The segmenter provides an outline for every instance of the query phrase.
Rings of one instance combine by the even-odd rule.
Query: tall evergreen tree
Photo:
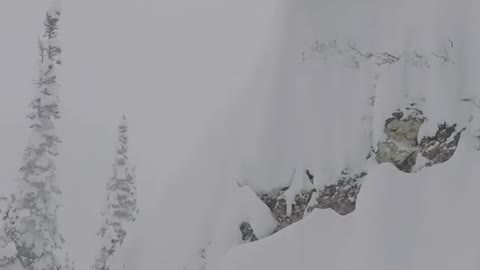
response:
[[[101,246],[100,253],[92,268],[96,270],[109,270],[108,260],[122,244],[127,234],[126,228],[127,224],[134,222],[138,213],[137,204],[135,176],[135,168],[129,163],[128,154],[128,126],[124,115],[118,129],[118,144],[113,166],[113,176],[108,180],[106,188],[107,194],[105,211],[102,213],[104,217],[104,222],[97,235],[100,237]]]
[[[46,13],[46,18],[44,22],[45,32],[39,39],[39,77],[37,83],[36,93],[30,105],[31,111],[27,116],[31,121],[31,134],[29,142],[24,152],[23,163],[20,169],[16,199],[11,208],[6,228],[7,237],[16,244],[17,258],[25,270],[62,270],[65,264],[62,256],[64,240],[58,229],[57,212],[59,205],[59,197],[61,193],[57,181],[55,159],[58,154],[57,146],[61,142],[56,134],[55,121],[60,118],[57,92],[59,85],[57,81],[57,66],[61,64],[61,49],[57,38],[58,24],[60,17],[60,1],[55,1]]]

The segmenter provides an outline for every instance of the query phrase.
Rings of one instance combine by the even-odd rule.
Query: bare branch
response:
[[[376,57],[378,61],[376,64],[379,66],[386,64],[393,64],[399,61],[400,60],[400,56],[396,56],[386,52],[382,53],[380,53],[376,55]]]
[[[361,56],[366,58],[369,59],[374,56],[374,54],[370,52],[364,53],[360,51],[356,45],[353,45],[349,42],[345,42],[345,45],[353,51],[360,55]]]
[[[445,62],[449,62],[453,64],[454,62],[450,57],[447,50],[444,50],[442,55],[432,52],[432,56],[433,55],[438,58],[444,61]]]

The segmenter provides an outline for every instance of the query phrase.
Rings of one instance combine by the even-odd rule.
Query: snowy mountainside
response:
[[[326,192],[345,169],[364,175],[359,183],[358,198],[350,197],[357,203],[352,211],[342,217],[322,208],[330,208],[343,215],[337,206],[331,207],[324,201],[331,200],[342,205],[342,192],[351,190],[350,186],[336,184],[329,198],[316,197],[320,206],[297,223],[265,239],[229,250],[227,256],[220,259],[221,263],[207,269],[443,269],[474,269],[479,265],[475,255],[476,246],[471,225],[478,224],[479,216],[471,212],[475,207],[470,190],[478,185],[474,165],[479,157],[475,149],[477,136],[476,100],[478,96],[478,85],[470,72],[475,63],[465,56],[477,52],[466,51],[468,30],[437,14],[464,12],[468,17],[467,2],[452,5],[445,1],[435,1],[436,15],[424,0],[415,9],[408,23],[378,14],[405,13],[412,12],[414,6],[399,4],[361,3],[372,9],[361,14],[363,6],[356,10],[356,5],[345,6],[346,0],[326,7],[312,0],[289,5],[287,12],[292,21],[286,35],[291,42],[281,55],[291,64],[282,68],[289,79],[282,79],[288,111],[285,146],[291,148],[286,157],[288,164],[308,170],[307,175],[322,175],[319,182],[313,177],[317,191]],[[350,18],[372,18],[352,28],[365,28],[351,31],[343,25],[329,29],[321,24],[327,20],[337,21],[322,8],[330,8],[329,13],[348,18],[355,11],[361,12]],[[301,33],[306,28],[319,35]],[[253,187],[256,181],[254,173],[251,181]],[[395,28],[395,33],[387,31]]]
[[[219,269],[310,269],[315,267],[327,269],[475,269],[479,263],[476,254],[478,250],[478,236],[473,232],[480,221],[480,217],[471,210],[476,206],[474,191],[478,185],[476,167],[464,164],[478,162],[478,153],[471,150],[470,146],[461,143],[458,155],[447,163],[412,174],[402,173],[390,164],[382,164],[370,170],[359,197],[357,210],[349,216],[339,216],[329,211],[315,211],[304,220],[266,239],[231,249]],[[459,170],[463,172],[462,183],[457,182]]]
[[[159,206],[141,214],[131,236],[113,264],[117,267],[143,269],[155,262],[180,270],[290,269],[476,269],[479,263],[476,254],[479,249],[475,228],[479,225],[480,218],[475,212],[479,153],[480,93],[475,58],[479,56],[474,31],[475,19],[471,12],[477,4],[469,1],[452,2],[448,1],[326,1],[303,0],[284,3],[266,53],[265,62],[251,86],[225,116],[219,117],[190,167],[176,177],[164,194],[159,194]],[[160,224],[154,217],[163,216]]]

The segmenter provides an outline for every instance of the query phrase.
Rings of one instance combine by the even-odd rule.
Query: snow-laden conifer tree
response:
[[[17,264],[18,266],[18,261],[16,257],[17,253],[15,243],[8,238],[6,232],[6,227],[9,215],[9,210],[11,206],[15,199],[13,195],[9,198],[5,197],[0,195],[0,213],[1,217],[0,224],[0,270],[7,267],[12,268],[12,265]]]
[[[57,182],[55,160],[58,153],[57,147],[61,140],[56,136],[55,120],[60,118],[59,107],[57,73],[57,66],[61,64],[60,56],[61,50],[57,37],[60,14],[60,1],[54,1],[46,13],[46,18],[44,22],[45,32],[39,39],[39,72],[35,96],[30,104],[31,112],[27,115],[31,122],[31,134],[23,158],[23,163],[20,169],[16,199],[10,209],[5,231],[8,240],[14,242],[16,249],[16,256],[25,270],[62,270],[64,266],[63,255],[63,238],[58,229],[57,212],[60,205],[59,198],[61,193]]]
[[[128,156],[128,129],[125,116],[123,116],[118,130],[119,134],[117,147],[113,167],[113,176],[109,180],[106,187],[107,196],[106,203],[106,208],[103,213],[104,218],[104,222],[98,233],[100,238],[101,246],[100,253],[92,268],[96,270],[109,270],[108,260],[122,244],[127,234],[126,226],[135,221],[138,212],[136,194],[135,171],[133,166],[129,163]]]

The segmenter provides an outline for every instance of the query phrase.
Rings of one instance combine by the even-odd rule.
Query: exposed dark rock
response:
[[[454,154],[460,138],[463,129],[459,131],[456,130],[457,124],[450,125],[444,124],[438,126],[438,130],[434,136],[425,137],[421,139],[420,144],[418,141],[418,135],[420,128],[426,120],[421,111],[414,108],[414,103],[403,111],[398,111],[392,114],[392,117],[386,120],[384,132],[387,136],[386,140],[378,143],[378,148],[376,152],[376,159],[378,163],[389,162],[396,166],[400,170],[408,173],[417,171],[424,167],[431,166],[435,164],[444,162],[450,159]],[[417,164],[419,154],[429,161]]]
[[[323,190],[318,190],[311,186],[304,189],[295,196],[291,206],[290,213],[287,205],[286,192],[290,189],[284,188],[278,192],[273,192],[266,194],[259,194],[260,199],[269,207],[274,217],[278,223],[277,227],[274,233],[290,225],[303,219],[305,214],[312,212],[315,208],[324,209],[330,208],[341,215],[349,214],[355,210],[356,201],[361,185],[361,181],[367,174],[363,172],[356,174],[351,173],[348,169],[342,171],[336,184],[325,186]],[[306,172],[307,176],[310,181],[314,180],[314,175],[307,170]]]
[[[242,240],[246,242],[250,242],[257,241],[258,239],[253,230],[251,226],[248,222],[242,222],[239,228],[242,234]]]
[[[403,115],[404,115],[402,111],[398,111],[391,114],[396,118],[400,120],[402,117],[403,119]]]
[[[284,191],[288,190],[288,187],[285,187],[280,189],[272,191],[268,193],[261,193],[257,194],[260,199],[267,205],[272,212],[275,207],[277,203],[277,199]]]
[[[275,207],[271,208],[273,216],[277,220],[278,224],[276,231],[280,230],[302,219],[303,219],[304,214],[312,195],[313,190],[304,190],[299,194],[295,195],[294,202],[291,207],[291,212],[289,216],[287,209],[287,205],[286,200],[284,196],[279,196],[276,200]]]
[[[424,122],[425,118],[420,110],[409,107],[406,112],[398,111],[393,113],[391,118],[386,120],[384,131],[387,136],[386,141],[378,143],[378,149],[376,153],[376,159],[378,163],[389,162],[396,166],[400,170],[406,172],[410,172],[415,164],[418,150],[418,141],[417,141],[419,129]]]
[[[420,151],[421,155],[430,161],[424,165],[426,166],[431,166],[438,163],[442,163],[450,159],[454,154],[462,133],[464,129],[456,131],[457,124],[449,125],[445,123],[438,126],[438,130],[434,136],[428,137],[423,137],[420,143]]]
[[[307,212],[311,212],[314,208],[325,209],[329,208],[341,215],[346,215],[354,211],[356,206],[356,200],[360,190],[361,184],[361,180],[368,174],[364,172],[352,175],[348,170],[343,170],[337,183],[332,185],[325,186],[323,190],[317,190],[313,196],[312,201],[308,207]]]
[[[307,168],[306,173],[311,183],[313,184],[314,175],[312,174],[311,173]]]
[[[266,194],[257,194],[260,198],[269,208],[278,224],[275,232],[280,230],[302,219],[312,195],[314,191],[313,184],[314,175],[308,170],[305,170],[303,177],[307,178],[305,186],[295,194],[287,194],[288,192],[292,192],[289,187],[282,188],[280,191],[276,191]],[[293,200],[291,203],[290,209],[287,209],[287,196],[292,196]]]
[[[449,125],[445,123],[440,125],[434,135],[423,137],[419,142],[418,137],[420,128],[427,119],[423,115],[422,111],[415,108],[416,104],[412,103],[405,110],[393,112],[391,117],[386,120],[384,131],[386,135],[386,140],[378,143],[377,151],[372,146],[366,158],[368,159],[374,156],[378,163],[389,162],[405,173],[415,172],[423,168],[448,161],[454,155],[462,133],[464,129],[458,130],[456,124]],[[301,171],[303,178],[293,178],[290,186],[281,188],[268,193],[257,194],[261,200],[268,206],[277,222],[277,227],[273,233],[301,220],[307,214],[316,209],[331,209],[342,216],[352,213],[356,208],[356,202],[362,185],[362,181],[366,176],[367,172],[354,173],[347,169],[343,170],[335,184],[327,185],[322,189],[313,187],[315,177],[309,169]],[[242,222],[239,228],[242,234],[242,241],[249,242],[258,240],[249,222]]]
[[[421,110],[415,108],[416,104],[412,103],[406,109],[392,113],[392,117],[386,120],[384,131],[387,137],[385,141],[379,143],[376,151],[372,148],[366,158],[368,159],[374,155],[378,163],[390,162],[403,172],[415,172],[424,167],[448,161],[454,154],[464,129],[458,130],[456,124],[449,125],[445,123],[439,126],[434,136],[427,136],[418,141],[419,130],[426,120]],[[303,171],[305,180],[300,188],[292,182],[291,186],[275,190],[269,193],[257,194],[260,198],[269,208],[273,216],[278,222],[277,228],[274,233],[304,218],[304,215],[309,213],[315,209],[331,209],[341,215],[346,215],[355,211],[357,198],[362,184],[362,180],[366,177],[367,172],[354,173],[344,168],[335,184],[327,185],[322,189],[313,187],[315,177],[310,170]],[[245,222],[240,225],[243,241],[253,241],[258,240],[249,224]],[[421,163],[416,161],[420,154],[423,158]]]

